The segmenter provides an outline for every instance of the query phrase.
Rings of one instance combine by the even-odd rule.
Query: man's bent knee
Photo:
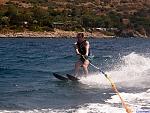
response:
[[[86,64],[81,65],[84,67],[82,68],[87,68],[89,66]]]

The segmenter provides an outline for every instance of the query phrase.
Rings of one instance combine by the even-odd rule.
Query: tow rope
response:
[[[126,110],[127,113],[133,113],[129,105],[125,103],[125,102],[121,96],[118,90],[117,89],[117,88],[114,82],[110,77],[111,76],[109,76],[99,68],[91,63],[90,64],[90,65],[97,69],[98,71],[99,69],[99,73],[100,71],[103,75],[104,73],[104,75],[110,83],[114,92],[118,95],[121,101],[122,105]]]

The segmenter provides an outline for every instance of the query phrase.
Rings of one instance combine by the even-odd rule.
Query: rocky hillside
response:
[[[0,0],[0,21],[1,27],[0,25],[0,30],[6,27],[11,29],[15,29],[19,27],[24,28],[31,30],[50,30],[54,27],[58,27],[58,26],[54,26],[51,24],[55,23],[59,24],[59,29],[70,30],[74,30],[94,28],[118,28],[120,32],[113,32],[116,34],[127,33],[130,31],[131,35],[133,32],[137,32],[140,34],[148,35],[149,37],[150,31],[150,0]],[[22,23],[24,22],[28,23],[28,24],[24,26]],[[15,21],[17,18],[17,22]]]
[[[75,7],[81,7],[87,9],[93,9],[93,11],[100,9],[104,12],[103,13],[104,13],[111,10],[116,11],[123,14],[125,12],[131,14],[137,12],[142,9],[149,10],[150,6],[150,0],[0,0],[0,4],[6,5],[9,2],[13,3],[19,6],[20,7],[28,8],[29,6],[32,7],[35,5],[37,5],[43,7],[48,7],[49,5],[53,5],[53,7],[58,8],[63,8],[64,10],[68,8],[70,6],[68,5]],[[97,13],[101,13],[100,11],[97,11]]]

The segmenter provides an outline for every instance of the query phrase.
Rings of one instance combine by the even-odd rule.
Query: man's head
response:
[[[77,35],[77,39],[80,41],[84,40],[84,34],[82,33],[78,33]]]

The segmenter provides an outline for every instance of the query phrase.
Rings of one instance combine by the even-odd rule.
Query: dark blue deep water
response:
[[[97,113],[102,110],[103,111],[105,105],[111,105],[106,109],[108,109],[114,106],[118,109],[121,107],[121,103],[115,105],[106,101],[107,99],[111,99],[111,96],[115,95],[111,89],[111,86],[105,84],[105,82],[108,83],[108,81],[104,79],[100,80],[101,83],[99,84],[93,80],[92,82],[87,82],[82,81],[77,83],[71,82],[63,82],[56,79],[52,74],[54,72],[64,75],[67,73],[72,74],[74,69],[74,64],[77,59],[74,52],[73,44],[77,40],[73,39],[62,39],[58,38],[54,39],[43,38],[29,39],[25,38],[15,39],[8,38],[10,39],[0,39],[0,112],[30,112],[47,112],[52,113],[56,112],[81,113],[86,113],[90,112]],[[92,61],[93,64],[100,67],[103,71],[107,72],[111,75],[115,74],[117,76],[111,76],[117,83],[119,91],[131,94],[149,93],[146,95],[150,96],[149,92],[150,87],[149,80],[150,65],[146,64],[150,62],[150,39],[134,38],[119,38],[117,39],[89,39],[91,47],[92,53],[95,56]],[[127,97],[128,102],[132,105],[138,103]],[[89,69],[91,73],[97,73],[97,70],[90,66]],[[94,103],[100,107],[90,108],[89,106]],[[132,80],[132,84],[128,85],[130,83],[128,78],[135,76]],[[92,75],[86,80],[89,81],[93,79]],[[86,108],[87,112],[79,112]],[[102,113],[110,113],[109,111],[105,111]],[[150,104],[147,100],[146,106]],[[119,85],[124,82],[126,84]],[[138,80],[142,80],[138,82]],[[93,82],[95,83],[93,86]]]

